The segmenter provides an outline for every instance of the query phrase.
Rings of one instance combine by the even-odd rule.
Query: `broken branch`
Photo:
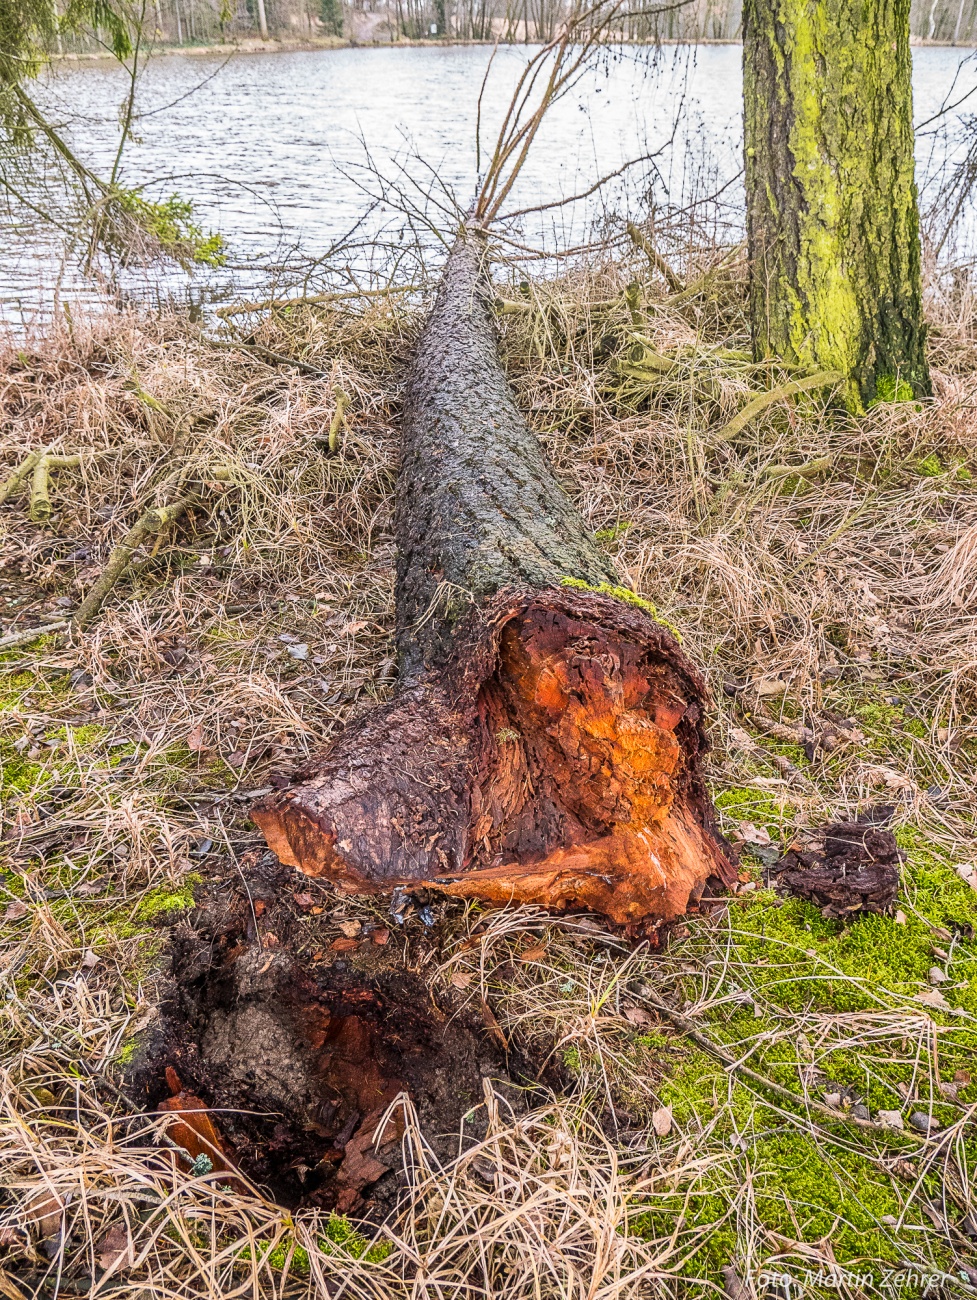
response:
[[[146,511],[111,553],[107,565],[74,615],[72,622],[79,629],[83,629],[99,611],[107,596],[130,564],[133,553],[147,537],[159,532],[180,518],[198,498],[194,494],[165,506],[153,507]]]
[[[818,372],[809,376],[790,381],[755,397],[735,416],[713,436],[709,445],[714,447],[735,437],[759,414],[768,407],[784,400],[791,396],[821,388],[833,388],[846,379],[841,372],[832,370]]]
[[[666,281],[672,293],[684,293],[685,286],[650,240],[634,223],[629,221],[626,227],[629,236],[636,247],[645,253],[652,268],[658,271]]]

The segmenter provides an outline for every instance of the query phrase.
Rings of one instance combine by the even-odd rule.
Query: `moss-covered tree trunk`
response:
[[[856,411],[875,399],[927,395],[930,391],[922,319],[918,204],[915,182],[909,30],[910,0],[746,0],[744,7],[744,84],[747,206],[751,272],[750,307],[756,357],[776,356],[815,370],[839,370],[848,377],[847,403]]]

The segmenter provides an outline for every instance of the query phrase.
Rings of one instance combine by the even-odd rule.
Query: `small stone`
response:
[[[858,1119],[869,1121],[871,1120],[871,1114],[869,1108],[863,1104],[860,1103],[853,1106],[851,1112],[852,1116]]]
[[[308,659],[309,655],[309,649],[308,645],[303,643],[292,645],[287,645],[286,650],[290,657],[299,661],[304,661]]]
[[[905,926],[907,923],[907,915],[901,910],[896,910],[894,917],[895,923]]]
[[[824,1094],[824,1101],[826,1105],[833,1109],[839,1109],[841,1105],[841,1092],[833,1091]]]
[[[937,1130],[940,1126],[939,1122],[931,1116],[923,1112],[920,1111],[911,1113],[909,1120],[910,1125],[918,1131],[925,1133]]]
[[[7,906],[3,919],[7,921],[17,920],[22,918],[27,915],[29,909],[20,899],[13,899]]]
[[[361,934],[362,928],[362,924],[359,920],[351,919],[353,920],[340,921],[338,927],[344,936],[348,938],[354,938]]]

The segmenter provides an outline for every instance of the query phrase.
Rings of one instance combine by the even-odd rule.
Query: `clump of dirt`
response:
[[[536,1083],[528,1064],[504,1050],[479,1011],[436,1000],[424,979],[407,964],[435,945],[435,937],[417,920],[417,939],[398,933],[394,942],[371,943],[369,922],[360,944],[334,939],[336,923],[296,890],[292,874],[269,856],[246,877],[210,886],[197,909],[172,930],[170,987],[160,1022],[127,1072],[127,1089],[142,1105],[172,1111],[180,1132],[210,1121],[219,1133],[219,1149],[237,1169],[290,1209],[303,1204],[365,1215],[386,1213],[401,1186],[402,1110],[380,1126],[390,1104],[401,1092],[410,1096],[426,1138],[440,1155],[456,1150],[460,1132],[477,1139],[479,1109],[487,1076],[521,1108],[526,1084]],[[180,1140],[191,1157],[206,1149]]]
[[[778,884],[791,893],[820,905],[823,916],[839,919],[861,912],[885,913],[891,909],[897,897],[900,884],[900,864],[903,858],[893,833],[885,828],[892,819],[894,808],[879,805],[851,822],[832,823],[821,830],[819,841],[806,848],[793,847],[771,868]]]

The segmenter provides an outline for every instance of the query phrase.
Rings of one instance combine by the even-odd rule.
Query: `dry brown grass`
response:
[[[330,1240],[328,1222],[220,1190],[215,1176],[187,1179],[149,1139],[155,1120],[127,1115],[119,1099],[95,1083],[154,1012],[159,946],[148,916],[215,853],[233,856],[257,840],[246,818],[246,795],[296,765],[393,679],[391,517],[398,383],[418,312],[404,300],[299,307],[242,323],[240,336],[321,373],[273,364],[252,349],[214,345],[185,322],[121,316],[77,325],[4,355],[0,457],[9,468],[33,448],[109,452],[54,480],[51,524],[30,525],[23,496],[0,510],[8,629],[52,618],[86,589],[123,533],[180,469],[204,484],[205,504],[149,548],[86,633],[6,652],[0,733],[6,875],[0,950],[5,1077],[0,1176],[7,1263],[43,1295],[93,1275],[109,1226],[125,1224],[126,1254],[98,1284],[146,1296],[611,1297],[716,1293],[726,1263],[753,1287],[762,1269],[833,1268],[858,1238],[865,1267],[945,1268],[968,1244],[959,1225],[969,1198],[970,1108],[949,1112],[940,1085],[977,1050],[970,990],[946,994],[958,1016],[919,1004],[919,978],[941,943],[962,985],[977,968],[965,925],[975,907],[951,867],[974,860],[973,763],[977,752],[977,436],[972,302],[963,288],[932,286],[934,402],[880,406],[856,421],[808,399],[769,408],[738,437],[717,445],[714,436],[751,391],[782,379],[744,361],[739,268],[731,265],[678,305],[646,283],[636,317],[623,292],[641,266],[589,265],[531,287],[527,310],[503,316],[504,348],[521,402],[592,528],[602,533],[625,579],[681,628],[688,650],[706,666],[718,700],[712,775],[728,831],[749,837],[746,822],[785,842],[811,824],[885,797],[914,852],[907,867],[906,927],[881,920],[847,932],[757,889],[759,864],[730,908],[693,921],[663,957],[631,952],[587,918],[557,924],[533,911],[486,914],[453,906],[458,941],[427,967],[433,978],[491,1004],[506,1033],[564,1068],[567,1094],[527,1116],[511,1116],[488,1094],[489,1137],[441,1168],[409,1121],[410,1196],[383,1234],[391,1253],[377,1263]],[[823,1123],[804,1106],[843,1070],[864,1071],[872,1107],[899,1107],[898,1084],[943,1124],[938,1135],[882,1141]],[[719,1043],[797,1093],[787,1108],[677,1038],[642,1000],[642,987],[692,1017]],[[788,1133],[788,1165],[816,1164],[824,1186],[808,1202],[795,1174],[769,1172],[771,1134]],[[621,374],[636,331],[677,364],[656,378]],[[323,447],[340,388],[352,398],[338,456]],[[232,483],[207,483],[214,465],[232,468]],[[656,1136],[652,1120],[669,1105],[671,1129]],[[40,1225],[44,1195],[57,1222]]]

